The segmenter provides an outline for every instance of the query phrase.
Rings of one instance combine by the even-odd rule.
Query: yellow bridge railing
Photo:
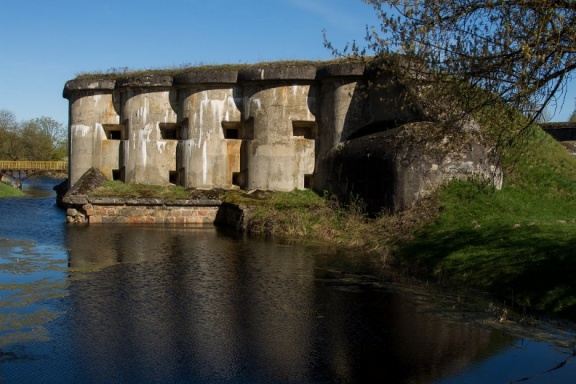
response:
[[[67,171],[68,167],[68,162],[64,161],[0,161],[0,170],[4,171],[13,170],[44,171]]]

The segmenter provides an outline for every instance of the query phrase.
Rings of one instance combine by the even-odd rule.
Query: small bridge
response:
[[[64,161],[4,161],[0,160],[0,178],[5,176],[12,180],[16,187],[20,189],[22,188],[22,181],[38,173],[53,172],[67,172],[68,168],[68,162]]]

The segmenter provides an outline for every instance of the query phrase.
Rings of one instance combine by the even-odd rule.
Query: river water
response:
[[[28,197],[0,199],[0,383],[444,383],[507,383],[522,380],[527,383],[572,383],[576,381],[576,360],[572,361],[574,334],[552,332],[547,342],[536,338],[537,332],[525,327],[525,335],[492,327],[444,304],[433,303],[425,288],[413,288],[398,284],[392,276],[382,275],[376,262],[368,257],[325,247],[297,245],[247,238],[210,227],[198,227],[66,225],[64,212],[55,207],[52,187],[58,180],[38,179],[24,185]]]

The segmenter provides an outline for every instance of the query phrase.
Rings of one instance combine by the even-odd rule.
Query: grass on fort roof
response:
[[[187,199],[189,198],[189,194],[183,187],[174,185],[174,186],[149,185],[141,184],[127,184],[121,181],[116,180],[104,182],[104,185],[90,192],[90,195],[96,197],[138,198],[155,198],[168,200]]]
[[[184,64],[177,66],[162,68],[135,69],[124,67],[111,68],[105,71],[83,72],[76,75],[76,80],[87,79],[109,79],[114,80],[125,77],[132,76],[155,75],[161,75],[174,76],[178,74],[193,71],[231,70],[241,70],[251,68],[261,68],[281,66],[303,66],[308,65],[319,66],[341,61],[343,59],[334,59],[336,60],[322,61],[296,60],[274,61],[254,63],[222,64],[206,64],[202,63],[194,64]]]
[[[290,192],[276,192],[257,190],[253,191],[214,189],[207,190],[201,189],[186,189],[182,186],[174,185],[167,186],[140,184],[127,184],[121,181],[116,180],[105,182],[102,186],[90,192],[92,197],[143,198],[157,198],[166,200],[207,199],[219,200],[230,203],[239,205],[260,206],[272,207],[276,209],[301,208],[308,208],[318,206],[325,206],[324,200],[314,192],[310,190],[297,190]]]

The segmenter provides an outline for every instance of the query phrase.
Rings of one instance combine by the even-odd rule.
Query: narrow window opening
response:
[[[178,130],[178,126],[177,124],[169,123],[160,123],[159,126],[162,140],[177,140],[178,138],[178,133],[177,135]]]
[[[169,182],[176,185],[178,184],[178,172],[176,171],[170,171],[169,174]]]
[[[312,121],[293,121],[293,137],[302,137],[306,139],[313,140],[317,139],[317,126],[316,122]]]
[[[112,140],[121,140],[122,134],[121,136],[121,131],[120,131],[112,130],[114,131],[110,131],[109,134],[108,138]]]
[[[113,169],[112,172],[112,176],[113,180],[121,180],[121,170],[119,169]]]
[[[305,174],[304,177],[304,188],[307,189],[311,189],[313,188],[314,176],[311,174]]]
[[[222,127],[225,140],[226,139],[240,139],[241,123],[239,122],[222,122]]]
[[[232,184],[239,187],[241,186],[240,179],[240,173],[238,172],[233,172],[232,175]]]
[[[124,138],[124,125],[116,124],[104,124],[102,126],[105,132],[106,138],[109,140],[123,140]]]
[[[228,139],[238,139],[239,137],[239,129],[235,128],[227,128],[225,131],[225,138]]]

